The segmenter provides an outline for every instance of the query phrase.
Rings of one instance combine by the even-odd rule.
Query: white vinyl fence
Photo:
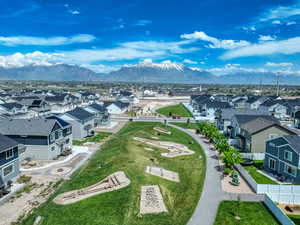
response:
[[[272,201],[282,204],[300,204],[300,185],[291,185],[269,184],[257,184],[256,182],[249,174],[241,165],[235,165],[235,167],[250,186],[256,194],[265,194],[269,196]]]
[[[265,153],[241,153],[242,157],[245,158],[255,160],[264,160],[265,156]]]

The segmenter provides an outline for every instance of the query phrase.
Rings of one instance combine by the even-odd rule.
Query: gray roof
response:
[[[79,120],[87,120],[92,119],[94,118],[94,114],[91,113],[87,111],[80,107],[78,107],[70,111],[66,112],[66,114],[68,114],[73,117]]]
[[[1,126],[0,127],[0,133],[4,134],[5,135],[27,135],[40,136],[49,135],[52,131],[54,127],[57,122],[55,119],[49,119],[35,118],[33,119],[12,119],[4,120],[0,121]]]
[[[263,117],[257,117],[256,119],[250,120],[250,121],[245,123],[241,125],[241,128],[251,134],[253,134],[270,127],[274,125],[276,125],[282,127],[282,129],[286,129],[286,130],[288,129],[281,126],[280,125],[279,121],[276,121],[272,119],[268,119]],[[291,132],[292,134],[292,131]]]
[[[7,103],[1,104],[1,106],[9,110],[14,109],[12,108],[16,108],[20,109],[24,106],[23,105],[18,103],[13,102],[11,103]]]
[[[1,134],[0,135],[0,153],[3,152],[3,151],[16,146],[18,145],[18,143],[12,139],[5,136]]]
[[[293,149],[299,153],[300,153],[300,137],[297,135],[287,135],[282,137],[284,137],[284,138],[289,144]]]
[[[268,115],[235,115],[236,120],[239,125],[242,125],[247,123],[253,120],[257,120],[255,119],[260,118],[271,121],[275,123],[280,124],[279,120],[272,116]]]
[[[226,120],[230,120],[234,115],[267,115],[267,112],[262,111],[258,110],[243,109],[239,109],[225,108],[226,109],[222,109],[222,118]]]

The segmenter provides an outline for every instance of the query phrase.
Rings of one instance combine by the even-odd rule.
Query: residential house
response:
[[[89,105],[84,108],[87,111],[95,115],[95,123],[94,127],[97,127],[99,125],[108,124],[110,115],[109,115],[108,111],[104,106],[104,105],[94,103],[94,104]]]
[[[216,125],[218,128],[219,129],[223,131],[225,135],[229,135],[230,137],[232,130],[233,126],[232,125],[232,120],[233,116],[238,115],[266,115],[267,113],[263,111],[257,110],[243,109],[223,108],[216,113]]]
[[[266,150],[264,162],[264,170],[277,176],[279,180],[286,181],[290,181],[296,184],[300,185],[300,137],[297,135],[286,135],[288,136],[283,136],[272,139],[266,142]]]
[[[90,136],[94,134],[95,120],[96,116],[92,113],[89,112],[81,107],[78,107],[70,111],[68,111],[63,114],[59,115],[59,119],[60,118],[66,121],[72,125],[73,129],[73,139],[82,139],[88,136]]]
[[[128,110],[130,105],[129,103],[126,103],[119,101],[112,102],[106,101],[103,104],[103,105],[107,110],[109,114],[120,114],[124,113]]]
[[[0,105],[0,114],[6,117],[7,118],[28,118],[32,117],[31,113],[29,112],[27,107],[21,104],[13,102],[9,102],[11,103],[5,103]]]
[[[209,100],[211,101],[205,101],[207,102],[203,103],[202,110],[202,116],[204,113],[204,115],[212,120],[215,120],[216,117],[218,112],[223,111],[221,110],[231,108],[230,104],[227,102],[221,102],[215,101]]]
[[[268,97],[264,96],[251,96],[251,98],[250,96],[246,102],[246,108],[252,109],[256,110],[259,109],[260,105],[264,103],[264,102],[268,100]]]
[[[26,150],[20,154],[20,158],[23,159],[28,158],[36,160],[49,160],[56,159],[60,155],[67,149],[71,148],[72,144],[72,128],[70,124],[62,124],[62,122],[56,119],[38,118],[31,119],[15,119],[1,120],[0,133],[16,141],[17,142],[26,146]]]
[[[75,105],[72,100],[74,100],[67,94],[59,94],[61,95],[49,96],[45,96],[44,101],[48,103],[50,107],[51,112],[54,113],[63,113],[67,111],[72,110],[75,106]]]
[[[20,172],[19,169],[19,144],[15,141],[12,139],[0,134],[0,197],[4,192],[5,194],[7,186],[9,186],[9,182],[14,180],[18,177]]]
[[[279,121],[275,118],[271,116],[267,115],[235,115],[233,118],[233,130],[236,136],[239,140],[239,147],[242,152],[251,153],[265,153],[265,142],[268,140],[279,136],[295,134],[295,132],[287,128],[288,127],[281,126]]]

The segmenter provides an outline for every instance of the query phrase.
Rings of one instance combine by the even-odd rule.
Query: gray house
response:
[[[72,124],[73,130],[73,139],[82,139],[88,136],[89,136],[93,135],[95,124],[95,115],[80,107],[78,107],[61,115],[58,117],[66,121],[71,124]]]
[[[19,152],[18,147],[19,149],[19,144],[15,141],[3,135],[0,135],[0,198],[2,194],[6,193],[6,189],[8,182],[14,180],[18,177],[20,172],[19,169]]]
[[[109,122],[109,118],[110,116],[107,109],[102,105],[94,103],[93,104],[86,106],[84,109],[89,112],[95,115],[95,127],[102,124],[107,124]]]
[[[300,137],[296,135],[290,135],[288,136],[284,136],[273,139],[266,142],[266,152],[264,162],[264,170],[277,176],[279,180],[286,181],[290,181],[296,184],[300,184]]]
[[[72,126],[64,121],[64,124],[56,119],[38,118],[33,119],[21,119],[1,120],[0,133],[16,141],[17,142],[26,146],[26,150],[20,154],[20,159],[30,158],[36,160],[49,160],[56,159],[60,155],[66,150],[72,148]]]
[[[239,147],[242,152],[253,153],[265,153],[266,149],[265,148],[265,144],[267,140],[280,136],[287,135],[291,135],[296,133],[286,127],[280,125],[279,121],[275,118],[271,116],[261,115],[255,116],[257,115],[235,115],[233,118],[234,121],[233,130],[236,136],[239,140]]]

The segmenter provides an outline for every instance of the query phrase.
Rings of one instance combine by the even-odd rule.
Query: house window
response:
[[[276,146],[273,142],[269,142],[269,146],[272,147],[276,147]]]
[[[276,161],[274,159],[270,158],[269,161],[269,168],[273,170],[277,169],[275,168],[276,166]]]
[[[8,176],[14,172],[14,166],[15,165],[11,164],[9,165],[4,168],[3,169],[3,175],[4,177]]]
[[[284,168],[284,172],[293,176],[296,176],[297,170],[295,167],[290,166],[286,164],[285,164]]]
[[[12,149],[11,149],[7,151],[6,152],[6,159],[10,159],[14,157],[14,153]]]
[[[292,161],[292,152],[288,151],[284,151],[284,159],[290,161]]]
[[[50,138],[50,142],[53,142],[55,139],[55,134],[53,133],[51,133]]]
[[[59,132],[55,132],[55,139],[58,139],[59,137]]]

